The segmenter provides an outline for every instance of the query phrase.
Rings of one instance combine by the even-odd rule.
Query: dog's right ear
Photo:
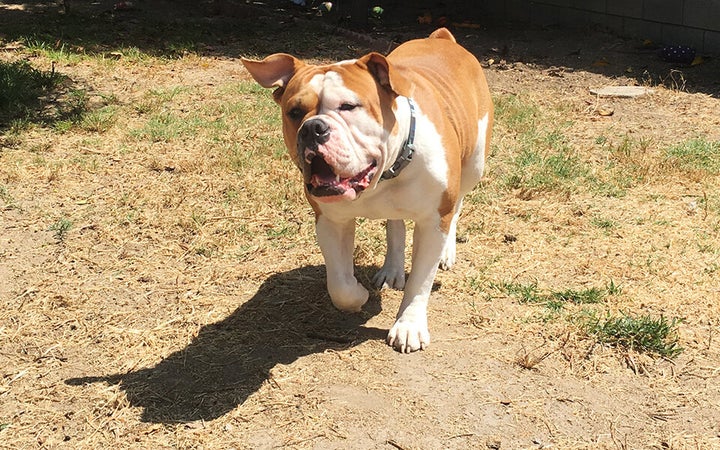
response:
[[[262,86],[266,88],[278,87],[280,91],[285,88],[288,82],[297,71],[304,63],[291,55],[282,53],[278,53],[269,56],[260,61],[241,58],[242,63],[256,81]],[[275,95],[276,101],[279,95]]]

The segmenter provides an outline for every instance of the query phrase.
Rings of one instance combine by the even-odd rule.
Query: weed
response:
[[[648,315],[634,316],[626,315],[615,317],[609,315],[602,319],[597,318],[592,312],[584,320],[583,327],[586,333],[602,343],[635,351],[654,353],[664,357],[673,358],[684,350],[678,344],[677,328],[683,319],[674,318],[669,320],[662,316],[655,318]]]
[[[606,287],[606,291],[607,295],[614,296],[620,295],[622,292],[622,288],[620,285],[616,285],[614,281],[615,280],[610,280]]]
[[[202,245],[201,246],[195,247],[193,250],[196,255],[205,257],[207,258],[212,257],[215,252],[215,249]]]
[[[268,238],[273,239],[281,238],[289,236],[293,233],[293,228],[290,224],[284,223],[286,224],[279,224],[266,230],[266,234]]]
[[[593,287],[588,289],[578,290],[568,289],[564,291],[556,292],[551,293],[551,297],[563,303],[586,304],[594,304],[602,302],[608,291],[605,289],[601,289]]]
[[[484,279],[480,277],[471,277],[467,279],[468,286],[474,291],[482,291],[485,283]]]
[[[0,185],[0,200],[2,200],[5,204],[4,208],[9,209],[13,208],[14,206],[14,200],[8,190],[4,185]]]
[[[523,347],[522,352],[516,357],[516,364],[522,368],[528,370],[534,369],[539,364],[552,354],[552,352],[545,350],[547,343],[543,341],[543,344],[531,350],[528,350]]]
[[[61,218],[56,222],[49,227],[49,230],[55,232],[55,238],[59,241],[63,241],[66,236],[68,231],[72,228],[73,223],[69,220],[65,218]]]
[[[591,224],[598,228],[608,231],[617,227],[617,224],[613,221],[609,219],[606,219],[598,217],[591,218]]]
[[[520,303],[541,303],[545,301],[545,297],[540,294],[537,283],[523,284],[511,282],[495,283],[490,281],[489,286],[510,296],[517,298]]]

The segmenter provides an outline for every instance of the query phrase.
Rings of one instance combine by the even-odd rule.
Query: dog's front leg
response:
[[[327,288],[333,304],[339,309],[345,311],[358,312],[368,299],[369,293],[356,279],[354,275],[353,254],[355,223],[354,219],[343,222],[336,222],[332,221],[322,214],[318,219],[316,225],[317,238],[325,261],[327,274]]]
[[[437,222],[416,222],[413,238],[412,268],[405,287],[404,296],[395,323],[388,333],[387,343],[400,352],[407,353],[422,349],[428,346],[430,342],[427,320],[427,309],[428,301],[442,251],[448,235],[441,231]]]

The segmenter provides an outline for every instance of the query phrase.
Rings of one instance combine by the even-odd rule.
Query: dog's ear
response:
[[[359,62],[363,63],[380,85],[387,88],[391,88],[390,77],[390,68],[387,59],[382,55],[373,51],[361,58]]]
[[[452,42],[456,42],[456,39],[448,29],[443,27],[436,30],[430,34],[429,38],[434,39],[444,39],[449,40]]]
[[[385,56],[375,52],[372,52],[362,57],[357,63],[364,65],[373,76],[380,86],[399,95],[407,95],[408,82],[401,76],[397,72],[390,63]]]
[[[256,81],[262,86],[266,88],[284,88],[292,77],[304,63],[291,55],[282,53],[278,53],[269,56],[260,61],[241,58],[242,63]]]

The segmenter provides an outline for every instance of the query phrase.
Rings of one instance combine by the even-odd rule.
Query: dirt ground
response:
[[[159,141],[132,134],[147,122],[142,103],[168,92],[163,108],[181,115],[199,111],[209,123],[220,119],[229,96],[249,109],[269,92],[238,93],[234,86],[249,79],[238,57],[286,50],[315,61],[349,58],[399,39],[427,34],[429,27],[406,25],[372,34],[373,40],[338,31],[293,13],[228,2],[203,3],[201,8],[175,2],[145,2],[122,14],[101,2],[74,11],[148,53],[169,49],[174,28],[185,27],[206,41],[179,55],[104,62],[96,58],[60,59],[54,67],[90,93],[90,103],[106,104],[111,93],[121,119],[104,130],[60,132],[41,123],[19,133],[4,127],[0,144],[0,448],[118,448],[517,449],[521,448],[720,449],[720,179],[715,176],[663,170],[629,187],[625,196],[607,197],[588,192],[529,194],[499,189],[501,154],[493,154],[477,201],[467,202],[459,227],[458,263],[451,271],[439,273],[429,309],[432,344],[427,350],[408,355],[396,353],[383,342],[403,293],[377,290],[361,314],[349,315],[333,310],[325,290],[323,261],[314,240],[313,219],[281,146],[279,127],[234,129],[213,141],[189,135]],[[632,157],[653,159],[667,146],[698,137],[720,142],[720,63],[715,58],[693,67],[675,67],[659,60],[647,45],[591,30],[582,33],[490,23],[480,28],[455,28],[456,37],[483,62],[493,95],[521,99],[570,123],[563,133],[596,171],[603,167],[599,138],[618,144],[626,137],[646,143],[647,154]],[[683,352],[673,359],[597,344],[569,321],[545,316],[543,306],[523,304],[491,287],[504,280],[534,281],[547,290],[619,284],[623,294],[607,298],[607,311],[645,313],[682,318],[678,331]],[[363,222],[357,232],[356,269],[366,285],[384,258],[380,223]],[[26,59],[38,67],[50,67],[50,57],[16,46],[17,36],[0,25],[0,57],[4,60]],[[588,89],[625,83],[652,86],[653,94],[638,98],[596,98]],[[51,16],[56,10],[25,8],[3,1],[0,23]],[[230,167],[221,145],[252,148],[245,166]],[[495,130],[496,152],[512,144],[512,126],[499,123]],[[132,33],[151,19],[165,25],[145,40]],[[114,49],[111,43],[66,39],[70,45]],[[592,217],[608,218],[615,224],[610,232],[592,225]],[[73,223],[62,235],[54,225],[63,217]]]

